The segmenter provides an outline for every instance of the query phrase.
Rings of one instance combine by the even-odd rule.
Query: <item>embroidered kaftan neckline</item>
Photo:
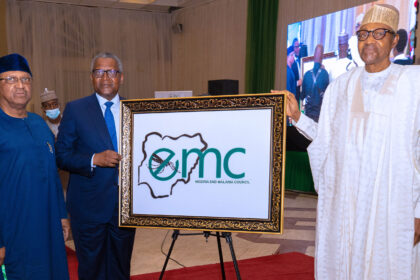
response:
[[[392,64],[384,70],[379,72],[374,73],[370,73],[363,69],[361,80],[362,79],[361,87],[363,94],[363,100],[364,106],[366,111],[371,111],[373,105],[373,101],[377,95],[381,92],[382,88],[389,77],[389,76],[392,71]]]

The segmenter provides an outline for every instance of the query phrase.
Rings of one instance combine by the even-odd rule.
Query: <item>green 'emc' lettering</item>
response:
[[[216,157],[216,178],[220,178],[221,176],[221,156],[220,151],[214,148],[207,149],[204,153],[200,150],[196,148],[195,148],[188,151],[185,149],[183,149],[182,158],[182,177],[186,178],[187,176],[187,161],[188,155],[192,153],[196,153],[198,155],[199,159],[199,178],[203,178],[204,176],[204,162],[205,156],[209,153],[214,153]]]
[[[156,179],[161,181],[165,181],[169,180],[174,177],[178,170],[179,164],[178,159],[175,163],[175,165],[170,161],[176,154],[171,150],[166,148],[162,148],[155,151],[149,159],[149,170],[152,176]],[[184,149],[182,151],[182,178],[187,178],[187,173],[188,169],[187,164],[189,155],[194,153],[198,156],[199,160],[199,178],[204,178],[204,161],[207,154],[211,153],[215,155],[216,159],[216,178],[221,178],[222,160],[222,156],[219,150],[215,148],[209,148],[203,152],[196,148],[190,150]],[[245,173],[236,174],[231,171],[229,165],[230,158],[233,154],[238,153],[246,154],[246,150],[243,148],[234,148],[228,151],[223,161],[223,168],[227,176],[234,179],[239,179],[245,177]],[[164,168],[169,166],[174,170],[168,177],[162,177],[158,176],[164,169]],[[169,154],[165,160],[162,159],[157,155],[161,152],[165,152]],[[153,161],[157,162],[159,164],[155,169],[153,166]]]
[[[230,171],[229,164],[230,157],[235,153],[239,152],[245,154],[246,152],[247,151],[243,148],[233,148],[235,149],[231,149],[226,155],[224,159],[224,170],[226,174],[230,177],[234,179],[239,179],[244,177],[245,175],[245,173],[237,174],[235,174]]]

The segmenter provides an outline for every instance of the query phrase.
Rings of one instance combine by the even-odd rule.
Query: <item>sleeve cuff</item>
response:
[[[308,126],[308,122],[311,122],[308,120],[312,120],[308,117],[303,113],[302,112],[298,121],[298,122],[293,121],[293,124],[297,126],[297,127],[301,127],[303,128],[307,126]]]
[[[298,122],[293,121],[293,123],[292,123],[304,137],[311,141],[315,138],[314,131],[314,126],[317,126],[315,122],[310,118],[305,115],[306,114],[301,113],[300,117],[298,121]]]
[[[93,169],[96,168],[96,165],[93,164],[93,162],[95,154],[93,154],[91,158],[91,171],[95,170]]]

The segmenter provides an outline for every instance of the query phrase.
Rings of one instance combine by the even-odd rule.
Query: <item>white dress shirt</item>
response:
[[[100,105],[102,111],[103,117],[105,114],[106,107],[105,103],[109,101],[113,102],[113,104],[111,107],[111,111],[113,115],[117,134],[117,143],[119,146],[120,128],[120,99],[119,94],[115,94],[117,95],[111,100],[108,100],[96,93],[96,96]]]
[[[118,92],[115,97],[111,100],[110,101],[114,103],[113,104],[110,109],[113,115],[114,119],[117,136],[117,143],[119,147],[120,126],[120,98]],[[96,96],[102,111],[103,117],[105,114],[106,107],[105,103],[109,101],[103,97],[96,93]],[[94,154],[91,159],[91,167],[93,168],[97,166],[93,164],[93,162]]]

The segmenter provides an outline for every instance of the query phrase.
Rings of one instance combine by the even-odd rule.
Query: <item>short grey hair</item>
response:
[[[122,74],[123,70],[123,66],[121,60],[114,54],[107,52],[101,52],[94,57],[91,62],[91,73],[94,69],[93,68],[95,63],[98,58],[110,58],[114,59],[117,63],[119,69],[118,69]]]

